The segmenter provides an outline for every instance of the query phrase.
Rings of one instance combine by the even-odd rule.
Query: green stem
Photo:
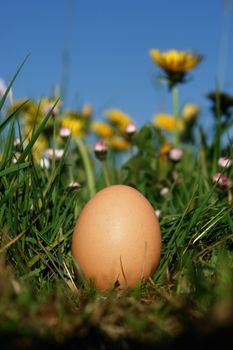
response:
[[[171,89],[172,94],[172,98],[173,114],[175,118],[174,138],[175,145],[175,147],[179,147],[180,143],[179,123],[179,94],[177,86],[174,84]]]
[[[220,156],[221,142],[222,131],[221,122],[222,113],[221,112],[219,88],[217,86],[216,91],[216,120],[215,129],[214,146],[214,150],[212,168],[212,173],[213,175],[216,171],[217,167],[217,161]]]
[[[79,137],[75,139],[77,144],[77,146],[81,156],[85,170],[86,175],[87,179],[87,184],[89,192],[89,194],[91,198],[95,195],[96,191],[95,185],[94,176],[90,160],[88,153],[87,148],[82,139],[82,138]]]
[[[73,183],[74,181],[72,166],[73,162],[72,161],[72,154],[68,149],[67,153],[68,165],[68,169],[69,183]]]
[[[102,164],[102,168],[105,181],[106,186],[110,186],[110,180],[108,171],[107,166],[105,161],[104,160],[100,163]]]
[[[57,145],[56,144],[56,120],[54,116],[53,119],[54,117],[53,122],[53,131],[52,146],[53,151],[52,164],[52,169],[54,172],[55,166],[55,150]]]

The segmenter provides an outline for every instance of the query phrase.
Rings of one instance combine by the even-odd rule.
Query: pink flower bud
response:
[[[107,151],[108,147],[106,143],[100,140],[101,141],[96,141],[94,145],[94,151],[97,152]]]
[[[81,187],[80,183],[75,181],[76,182],[73,182],[69,183],[68,188],[72,190],[77,190],[81,188]]]
[[[44,157],[40,159],[40,164],[41,168],[45,169],[49,169],[50,167],[50,162],[46,157],[45,159]]]
[[[161,197],[162,196],[165,196],[169,191],[170,190],[166,187],[163,187],[160,192]]]
[[[53,158],[54,156],[55,160],[60,160],[62,157],[64,153],[64,150],[62,149],[56,149],[48,148],[50,149],[46,149],[44,153],[45,158],[46,158],[50,160],[54,159]]]
[[[20,146],[20,139],[19,138],[15,138],[14,141],[13,145],[14,143],[14,147]]]
[[[2,79],[0,79],[0,97],[1,97],[5,94],[7,87],[4,80]]]
[[[7,89],[7,87],[5,81],[2,79],[0,79],[0,98],[3,97],[3,96],[5,93]],[[7,96],[12,104],[13,99],[13,95],[11,87],[8,93],[8,96]]]
[[[213,178],[213,182],[217,182],[220,186],[225,187],[231,187],[231,183],[230,179],[226,176],[223,175],[219,172],[218,172],[214,174]]]
[[[48,114],[51,110],[53,107],[52,115],[53,117],[59,113],[60,104],[58,102],[54,107],[54,102],[50,101],[52,102],[50,102],[45,106],[43,108],[43,112],[44,114]]]
[[[133,122],[129,122],[131,123],[127,123],[129,124],[127,125],[125,130],[127,134],[131,134],[131,135],[135,133],[136,131],[136,127],[134,123]]]
[[[12,163],[16,164],[19,159],[21,155],[21,153],[20,152],[16,152],[13,157],[12,159]]]
[[[225,157],[220,157],[218,160],[218,165],[221,167],[225,168],[229,168],[231,164],[231,160],[229,158]]]
[[[108,147],[106,143],[100,140],[101,141],[96,141],[93,147],[94,149],[95,154],[98,159],[102,161],[103,160],[105,160],[107,155]]]
[[[71,131],[70,128],[66,127],[62,127],[62,129],[61,127],[59,133],[62,138],[67,138],[71,135]]]
[[[183,150],[178,148],[172,148],[169,153],[169,158],[174,161],[178,161],[182,159],[181,158],[183,157]]]

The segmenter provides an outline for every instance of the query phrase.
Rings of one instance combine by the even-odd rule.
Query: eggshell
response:
[[[130,186],[122,185],[112,185],[101,190],[94,195],[87,203],[82,210],[77,220],[74,230],[71,246],[71,252],[87,281],[93,280],[97,290],[105,290],[114,287],[114,284],[118,281],[120,288],[133,287],[139,282],[147,280],[154,272],[159,264],[161,253],[161,235],[160,226],[153,207],[144,195],[134,188]]]

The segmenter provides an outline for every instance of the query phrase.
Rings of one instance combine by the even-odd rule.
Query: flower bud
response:
[[[225,157],[220,157],[218,160],[218,165],[223,168],[229,168],[231,164],[231,160],[229,158]]]
[[[4,80],[2,79],[0,79],[0,97],[2,97],[5,93],[7,89],[7,87]]]
[[[70,128],[66,127],[61,127],[59,133],[61,137],[65,139],[69,137],[71,135],[71,131]]]
[[[196,105],[191,103],[187,103],[183,108],[182,112],[182,116],[185,121],[185,122],[190,123],[196,120],[197,117],[199,113],[199,107]]]
[[[50,163],[49,159],[48,159],[44,157],[40,159],[40,164],[41,168],[45,169],[49,169],[50,167]]]
[[[176,162],[181,160],[183,156],[183,150],[178,148],[172,148],[169,153],[169,158],[174,161]]]
[[[214,174],[213,179],[212,177],[213,182],[217,182],[221,187],[227,187],[227,188],[231,187],[232,184],[229,178],[228,177],[223,175],[219,172],[218,172]]]
[[[53,158],[54,157],[56,161],[60,160],[62,157],[64,153],[64,150],[62,149],[55,149],[50,148],[46,149],[44,153],[44,157],[48,159],[48,160],[52,160]]]
[[[85,104],[82,109],[82,116],[88,119],[89,118],[90,118],[93,112],[91,104]]]
[[[69,183],[68,188],[75,191],[76,190],[80,189],[81,187],[80,183],[76,181]]]
[[[16,152],[13,157],[12,159],[12,163],[15,164],[16,164],[19,159],[21,155],[21,153],[20,152]]]
[[[20,140],[17,136],[17,138],[15,138],[13,142],[14,148],[16,151],[21,152],[22,152],[22,148],[23,148],[21,144]]]
[[[169,191],[170,190],[166,187],[163,187],[160,191],[160,195],[163,196],[165,196]]]
[[[135,135],[136,130],[136,126],[133,122],[129,122],[126,127],[125,130],[126,134],[130,135],[131,137],[134,133]]]
[[[105,160],[107,155],[108,147],[106,143],[100,140],[101,141],[96,141],[93,148],[94,148],[94,151],[97,159],[99,159],[101,161]]]

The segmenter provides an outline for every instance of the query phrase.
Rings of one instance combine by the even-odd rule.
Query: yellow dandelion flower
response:
[[[185,122],[189,123],[195,121],[199,113],[199,107],[195,104],[190,103],[186,103],[183,108],[182,111],[181,115]]]
[[[28,100],[24,99],[15,100],[8,110],[8,113],[11,113],[17,109],[21,106],[23,107],[18,110],[20,111],[17,113],[23,117],[22,122],[25,124],[30,124],[31,126],[35,124],[39,124],[43,119],[46,114],[51,110],[55,103],[55,100],[52,100],[47,98],[43,98],[38,102],[31,100],[27,101]],[[53,114],[54,114],[58,113],[61,103],[58,102],[56,106],[55,106],[53,110]],[[26,100],[27,102],[23,105],[23,104]]]
[[[153,61],[163,69],[167,72],[185,73],[191,70],[202,60],[202,56],[198,54],[192,53],[190,53],[186,51],[181,51],[171,50],[164,52],[160,52],[160,51],[156,49],[152,49],[151,51],[150,49],[150,55]]]
[[[76,120],[70,117],[63,117],[61,120],[61,126],[64,127],[69,128],[73,136],[83,136],[85,133],[84,129],[84,125],[82,121],[80,119],[76,119]]]
[[[23,116],[23,115],[31,109],[34,103],[32,102],[34,101],[29,100],[26,98],[21,98],[23,99],[18,99],[13,101],[13,102],[7,109],[7,113],[10,114],[14,112],[15,112],[18,108],[19,110],[18,114]]]
[[[43,114],[37,111],[38,107],[35,105],[36,106],[31,106],[30,110],[29,110],[24,113],[23,123],[29,125],[29,126],[33,126],[33,125],[41,123],[43,119]]]
[[[42,98],[39,103],[38,106],[40,106],[40,112],[43,116],[49,113],[52,108],[53,108],[53,115],[59,114],[58,113],[62,104],[62,102],[60,101],[57,102],[57,104],[55,99],[46,98]],[[56,106],[55,104],[56,102]]]
[[[108,145],[109,146],[113,149],[117,151],[123,151],[128,150],[131,146],[131,144],[126,140],[119,136],[115,136],[106,141]]]
[[[160,50],[156,49],[151,49],[149,53],[152,60],[159,66],[164,70],[170,83],[174,83],[183,82],[186,74],[188,72],[194,68],[202,61],[203,57],[202,55],[196,53],[192,53],[187,51],[178,51],[173,49],[168,51],[161,52]]]
[[[83,107],[81,112],[83,117],[88,119],[92,116],[93,110],[91,104],[85,104]]]
[[[91,130],[95,133],[102,138],[108,138],[113,136],[114,132],[113,128],[108,124],[104,122],[98,121],[94,121],[96,122],[92,122],[91,126]]]
[[[82,109],[83,110],[69,110],[65,111],[61,117],[61,119],[66,118],[77,120],[78,119],[87,119],[87,120],[91,117],[92,113],[92,106],[89,104],[85,104]]]
[[[159,156],[163,157],[164,156],[168,155],[171,149],[172,149],[172,145],[171,144],[166,142],[167,143],[163,143],[165,144],[161,145],[159,152]]]
[[[36,141],[32,149],[33,155],[36,161],[38,161],[40,160],[42,155],[46,148],[47,149],[49,145],[48,139],[42,134],[41,134]]]
[[[121,132],[124,132],[127,126],[130,122],[133,122],[132,118],[130,116],[118,109],[110,109],[105,111],[105,115],[107,119],[117,126]]]
[[[42,154],[47,147],[48,149],[49,144],[48,139],[44,134],[40,134],[38,138],[32,148],[32,153],[36,161],[39,161],[41,158]],[[32,128],[28,125],[23,128],[25,136],[26,134],[26,140],[29,142],[31,140],[33,133],[33,128]]]
[[[160,114],[155,115],[152,121],[155,126],[160,129],[165,131],[169,131],[174,132],[172,131],[178,130],[180,131],[184,129],[184,121],[182,120],[176,120],[174,116],[168,114],[162,113],[158,113]]]
[[[75,120],[83,118],[82,117],[81,112],[74,110],[68,110],[63,113],[65,114],[62,114],[61,119],[70,119],[68,120],[72,119]]]

